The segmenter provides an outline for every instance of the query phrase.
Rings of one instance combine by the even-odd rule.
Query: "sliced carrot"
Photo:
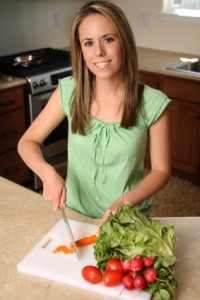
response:
[[[77,247],[80,247],[95,243],[97,239],[97,236],[95,235],[90,235],[92,236],[85,237],[80,239],[75,242]]]
[[[97,239],[97,236],[96,235],[92,235],[87,237],[85,237],[80,239],[76,241],[75,242],[77,247],[80,247],[95,243]],[[65,254],[67,254],[74,253],[76,250],[73,245],[74,244],[70,243],[70,247],[69,248],[65,245],[62,245],[58,246],[54,251],[53,249],[53,253],[62,252]]]

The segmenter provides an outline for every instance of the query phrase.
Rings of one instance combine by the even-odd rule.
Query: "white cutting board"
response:
[[[90,245],[79,248],[79,261],[74,254],[64,254],[63,252],[53,253],[56,247],[64,244],[69,246],[70,242],[67,233],[63,220],[61,219],[28,254],[17,266],[18,270],[22,272],[34,275],[77,287],[82,288],[119,299],[130,300],[148,300],[151,298],[151,294],[139,291],[137,289],[132,291],[124,290],[122,285],[114,287],[105,287],[102,283],[96,284],[90,284],[82,278],[81,273],[82,268],[87,265],[96,265],[96,261],[94,255],[94,245]],[[98,226],[73,220],[69,220],[70,227],[72,228],[75,240],[95,234]]]

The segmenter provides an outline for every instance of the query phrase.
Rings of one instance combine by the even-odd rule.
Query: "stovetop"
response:
[[[53,71],[61,69],[71,67],[70,52],[58,49],[50,48],[41,48],[43,49],[39,49],[30,51],[22,52],[6,56],[1,56],[0,59],[0,73],[6,73],[4,74],[14,75],[25,78],[30,77],[37,75],[46,73],[50,73]],[[31,65],[27,67],[26,67],[19,65],[15,65],[14,63],[14,59],[19,56],[23,56],[21,55],[34,55],[40,58],[42,62],[36,65]]]

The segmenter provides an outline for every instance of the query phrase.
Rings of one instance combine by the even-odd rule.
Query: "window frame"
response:
[[[163,0],[163,7],[161,15],[167,17],[169,17],[179,19],[188,19],[188,21],[199,21],[200,23],[200,10],[196,10],[181,8],[177,7],[177,9],[174,4],[174,0]]]

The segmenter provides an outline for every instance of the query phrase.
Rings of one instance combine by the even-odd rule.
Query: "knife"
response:
[[[64,223],[65,223],[68,234],[70,241],[72,244],[75,250],[75,254],[78,260],[78,249],[75,242],[72,231],[69,224],[64,208],[61,205],[59,206],[61,211]]]

